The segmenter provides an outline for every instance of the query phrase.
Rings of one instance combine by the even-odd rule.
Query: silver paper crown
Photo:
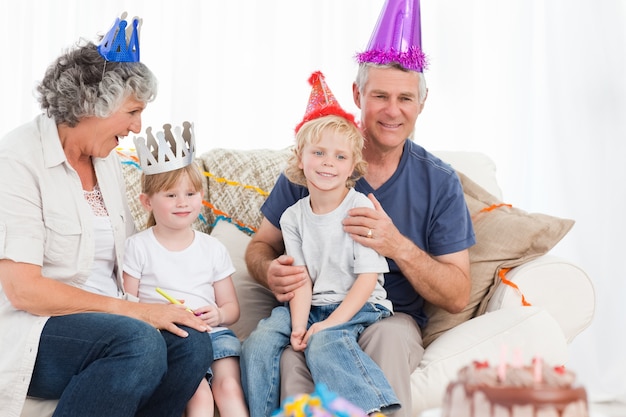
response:
[[[182,168],[192,163],[195,152],[195,137],[192,123],[185,121],[182,128],[178,126],[172,130],[171,124],[163,124],[164,131],[160,131],[156,132],[156,139],[152,133],[152,127],[147,127],[146,132],[147,138],[134,136],[134,142],[141,167],[144,173],[148,175],[162,173]]]

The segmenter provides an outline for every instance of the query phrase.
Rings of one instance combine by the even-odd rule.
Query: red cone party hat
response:
[[[305,122],[307,122],[323,116],[336,115],[344,118],[356,126],[355,120],[353,115],[348,113],[341,108],[338,102],[326,83],[324,75],[319,71],[315,71],[310,77],[308,81],[312,87],[307,107],[302,121],[295,128],[296,134]]]

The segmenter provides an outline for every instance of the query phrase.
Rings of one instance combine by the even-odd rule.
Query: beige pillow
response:
[[[226,246],[236,270],[232,277],[237,294],[240,307],[240,319],[233,325],[229,326],[242,341],[252,332],[260,320],[270,315],[272,308],[278,305],[277,301],[271,291],[255,281],[248,272],[244,258],[246,249],[251,237],[229,222],[222,220],[217,223],[210,234]]]
[[[148,214],[142,206],[139,200],[139,195],[141,192],[141,176],[142,172],[135,152],[126,150],[122,152],[118,152],[122,166],[122,171],[124,176],[126,188],[126,194],[128,202],[137,230],[144,230],[148,218]]]
[[[272,189],[279,175],[283,170],[291,150],[287,148],[282,150],[261,149],[249,150],[214,149],[205,153],[201,156],[208,179],[209,200],[211,204],[212,216],[210,223],[226,219],[238,225],[249,234],[254,233],[259,226],[263,217],[260,208]]]
[[[462,173],[457,172],[461,180],[466,200],[473,222],[477,243],[469,249],[471,268],[472,289],[469,304],[463,311],[457,314],[448,313],[427,303],[426,310],[429,317],[429,323],[423,330],[423,338],[425,347],[444,332],[476,316],[484,313],[488,302],[500,279],[498,274],[501,269],[515,267],[546,253],[551,249],[567,234],[574,224],[573,220],[559,218],[543,214],[529,213],[517,208],[504,204]]]

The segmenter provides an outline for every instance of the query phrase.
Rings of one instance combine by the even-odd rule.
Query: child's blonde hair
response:
[[[286,177],[292,182],[299,185],[307,186],[306,178],[302,169],[298,167],[300,161],[302,157],[303,148],[307,144],[317,144],[321,139],[322,133],[328,129],[346,138],[352,146],[352,155],[354,160],[355,166],[353,173],[346,181],[346,187],[350,188],[354,187],[356,181],[366,173],[367,163],[363,158],[362,151],[364,144],[364,139],[360,130],[352,123],[342,117],[334,115],[329,115],[314,119],[302,125],[296,135],[296,143],[291,156],[289,157],[285,171]]]
[[[141,192],[150,197],[159,192],[169,189],[175,185],[182,176],[187,175],[195,191],[198,192],[202,191],[203,187],[203,176],[195,162],[182,168],[166,172],[148,175],[142,172],[141,181]],[[156,221],[152,212],[150,212],[146,227],[148,228],[156,225]]]

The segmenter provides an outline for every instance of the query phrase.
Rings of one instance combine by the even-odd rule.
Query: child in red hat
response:
[[[388,271],[387,260],[374,250],[357,243],[343,230],[342,222],[350,208],[374,206],[365,195],[353,189],[355,181],[365,173],[366,164],[362,157],[363,137],[352,116],[342,109],[326,85],[323,74],[316,72],[311,77],[312,91],[304,118],[296,128],[296,146],[284,173],[291,182],[307,187],[309,193],[284,212],[280,220],[286,254],[295,258],[294,265],[306,266],[310,284],[299,287],[289,305],[276,307],[269,318],[262,320],[243,345],[242,365],[243,383],[252,417],[270,415],[279,405],[280,355],[289,343],[294,350],[303,352],[315,383],[324,383],[328,388],[370,414],[381,411],[392,412],[400,407],[399,401],[379,367],[358,345],[357,338],[367,326],[392,314],[392,306],[383,287],[384,273]]]

